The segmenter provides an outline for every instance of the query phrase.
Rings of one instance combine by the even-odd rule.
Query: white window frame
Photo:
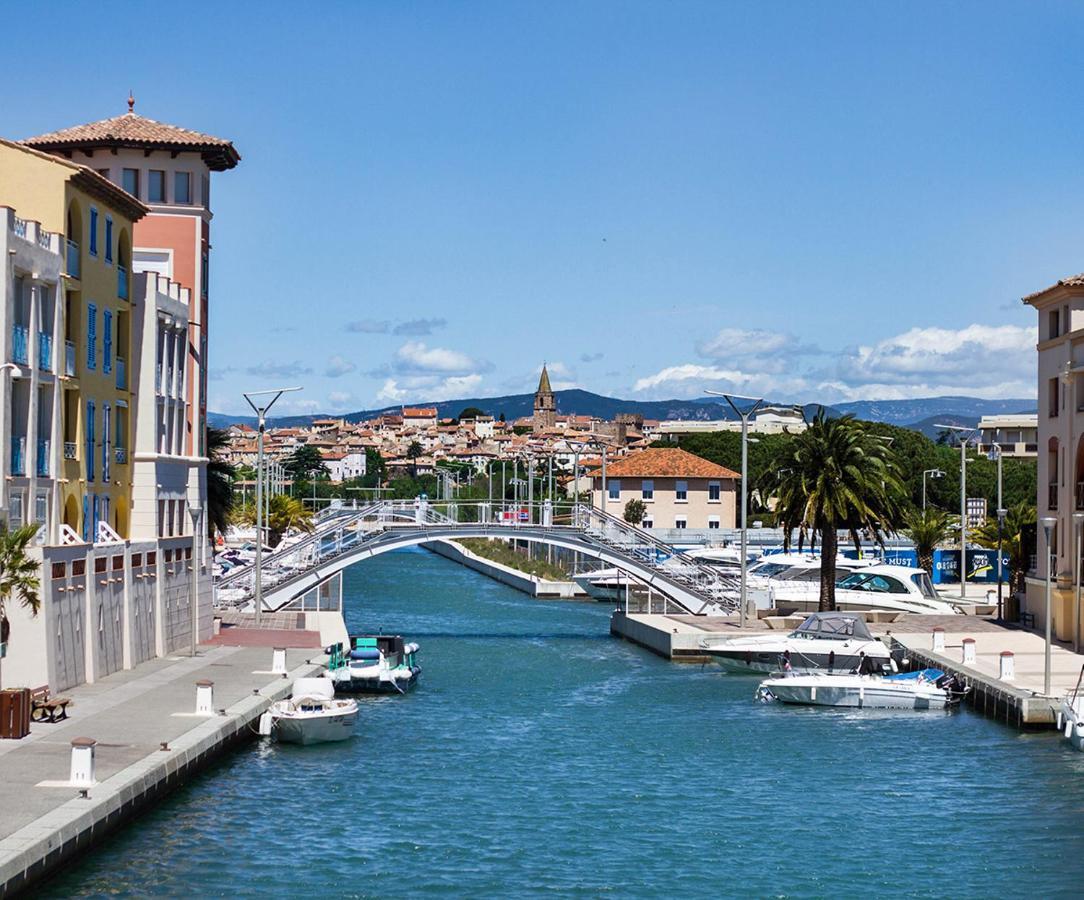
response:
[[[675,483],[675,503],[688,503],[688,480],[677,480]]]
[[[721,482],[718,480],[712,480],[708,482],[708,498],[707,502],[715,504],[721,503]],[[716,495],[713,500],[712,495],[713,489]]]
[[[643,502],[654,502],[654,481],[651,479],[643,479],[641,485],[641,498]]]
[[[686,529],[688,526],[688,520],[686,515],[675,516],[675,529]]]
[[[620,479],[608,479],[607,484],[607,496],[608,500],[616,501],[620,499],[621,485]]]
[[[720,529],[721,527],[720,517],[716,515],[712,515],[708,517],[707,525],[708,529]]]

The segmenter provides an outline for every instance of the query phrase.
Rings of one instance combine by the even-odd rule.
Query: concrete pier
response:
[[[196,657],[176,656],[152,660],[137,667],[64,692],[72,701],[69,719],[56,724],[34,723],[29,737],[0,742],[0,776],[4,801],[0,805],[0,898],[22,892],[42,878],[60,870],[65,863],[135,817],[142,809],[176,787],[222,752],[254,736],[256,721],[272,702],[288,695],[293,679],[318,673],[324,658],[319,648],[287,649],[287,675],[271,674],[273,648],[262,646],[201,646]],[[94,739],[94,784],[71,782],[73,738]],[[197,681],[213,681],[214,708],[209,716],[194,712]],[[274,638],[281,647],[282,631]]]

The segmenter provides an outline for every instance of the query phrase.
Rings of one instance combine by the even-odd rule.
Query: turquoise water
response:
[[[608,610],[601,605],[537,602],[425,551],[407,551],[367,560],[346,575],[349,628],[400,632],[421,643],[422,685],[406,697],[364,698],[358,736],[350,744],[305,748],[260,743],[233,755],[48,886],[47,896],[331,897],[740,895],[786,897],[1079,895],[1084,871],[1084,755],[1067,749],[1051,734],[1023,735],[973,714],[846,713],[755,704],[755,681],[696,666],[671,664],[607,635]]]

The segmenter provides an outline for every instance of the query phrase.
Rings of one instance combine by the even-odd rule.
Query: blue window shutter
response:
[[[105,223],[105,237],[104,258],[106,262],[112,262],[113,224],[111,217],[107,216]]]
[[[97,238],[98,212],[93,206],[90,210],[90,233],[89,252],[93,255],[97,255]]]
[[[112,311],[107,309],[103,311],[103,373],[108,374],[112,371]]]
[[[83,520],[82,535],[84,542],[88,542],[89,538],[90,523],[89,512],[89,499],[88,495],[84,495],[83,500]]]
[[[86,459],[87,478],[88,482],[93,482],[95,477],[95,456],[94,452],[95,444],[95,404],[93,400],[88,400],[86,406],[87,417],[86,426],[86,440],[87,444]]]
[[[88,304],[87,311],[87,366],[90,370],[96,368],[96,347],[97,309],[95,304]]]
[[[98,496],[94,494],[93,499],[93,523],[92,540],[97,540],[98,528],[100,520],[100,500]]]

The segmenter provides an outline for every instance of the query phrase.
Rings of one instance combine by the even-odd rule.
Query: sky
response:
[[[1084,220],[1075,201],[1084,186],[1081,47],[1084,6],[1069,3],[623,2],[188,3],[164,16],[157,5],[99,2],[30,6],[5,19],[5,72],[19,72],[0,105],[0,134],[15,139],[123,113],[130,88],[142,115],[234,140],[243,161],[213,180],[210,408],[223,413],[247,413],[242,391],[300,384],[305,390],[282,399],[281,413],[342,412],[392,404],[531,391],[545,360],[554,385],[637,399],[687,398],[712,388],[803,403],[963,394],[992,398],[1035,396],[1035,314],[1019,298],[1084,268]],[[57,46],[46,35],[79,35]]]

